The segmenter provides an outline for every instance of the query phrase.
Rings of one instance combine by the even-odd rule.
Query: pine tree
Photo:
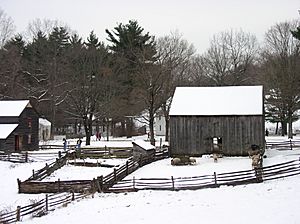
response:
[[[292,34],[294,38],[298,39],[299,41],[300,39],[300,27],[297,27],[297,29],[293,31],[291,31]]]
[[[140,74],[140,69],[143,64],[152,63],[156,60],[155,57],[156,52],[154,40],[154,37],[149,35],[149,33],[144,33],[144,29],[139,25],[137,21],[130,20],[128,24],[120,24],[112,31],[106,30],[108,37],[107,39],[110,43],[109,50],[113,51],[113,56],[119,65],[115,69],[115,75],[120,84],[119,93],[120,101],[123,102],[122,107],[124,114],[130,117],[139,113],[143,108],[143,106],[139,100],[135,90],[138,87],[137,78]],[[133,126],[131,119],[127,119],[127,130],[123,130],[129,138],[132,134]]]

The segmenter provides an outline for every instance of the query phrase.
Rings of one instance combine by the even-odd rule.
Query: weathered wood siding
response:
[[[23,149],[21,150],[38,150],[39,144],[39,137],[38,133],[39,125],[39,120],[38,122],[39,117],[36,111],[32,108],[25,108],[23,112],[21,114],[19,120],[19,125],[16,131],[19,135],[23,135]],[[28,118],[32,119],[31,120],[31,127],[28,126]],[[31,143],[28,143],[28,135],[31,135]]]
[[[24,109],[24,110],[19,117],[2,117],[0,121],[2,121],[0,123],[12,123],[19,124],[17,128],[6,138],[8,139],[0,140],[0,150],[8,152],[14,152],[15,150],[15,136],[22,136],[22,141],[20,151],[31,150],[38,150],[39,143],[38,130],[39,126],[38,119],[38,115],[36,111],[32,108],[28,108],[30,107]],[[31,127],[28,126],[28,119],[31,119]],[[31,135],[31,143],[28,143],[28,136]]]
[[[264,117],[259,115],[257,116],[170,116],[170,152],[171,156],[178,155],[201,155],[209,153],[212,153],[212,137],[222,137],[222,151],[224,155],[233,156],[247,155],[247,152],[252,144],[255,144],[264,147],[265,142],[264,137]]]

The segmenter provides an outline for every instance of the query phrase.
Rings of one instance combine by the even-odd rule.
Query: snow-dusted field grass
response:
[[[286,178],[257,184],[235,186],[237,187],[226,186],[214,189],[205,189],[193,191],[142,191],[130,193],[114,194],[96,193],[94,198],[88,198],[70,204],[66,207],[58,209],[41,218],[24,218],[23,223],[33,224],[38,223],[81,223],[88,222],[133,224],[131,223],[163,223],[172,222],[172,224],[192,222],[197,223],[252,223],[285,223],[300,223],[300,214],[298,210],[300,202],[300,176]],[[208,157],[197,158],[197,164],[193,166],[180,166],[174,167],[170,165],[170,159],[161,160],[143,167],[130,175],[126,178],[159,177],[168,177],[191,176],[241,170],[251,169],[251,162],[249,158],[241,157],[226,157],[219,159],[218,163],[214,163],[212,158]],[[0,162],[0,175],[4,181],[0,181],[0,208],[11,208],[15,209],[17,205],[25,206],[30,198],[44,197],[44,195],[31,195],[17,194],[17,178],[26,179],[31,175],[32,169],[38,169],[43,167],[45,163],[13,164],[6,162]],[[88,169],[69,166],[59,170],[50,177],[54,179],[74,178],[89,179],[102,170],[95,168]],[[292,160],[300,158],[300,150],[292,150],[278,151],[273,149],[266,151],[267,158],[263,161],[265,166]]]

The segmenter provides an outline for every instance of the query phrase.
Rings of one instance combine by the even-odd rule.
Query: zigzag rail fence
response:
[[[22,207],[17,205],[17,209],[13,211],[7,212],[0,212],[0,223],[3,224],[7,224],[14,223],[20,221],[26,216],[39,217],[45,215],[50,211],[52,211],[59,207],[64,206],[76,200],[79,200],[88,196],[88,194],[82,193],[76,193],[73,192],[69,193],[65,193],[47,194],[46,193],[45,198],[37,201],[34,201],[30,204]]]
[[[23,151],[25,152],[21,152],[15,153],[17,152],[10,153],[12,152],[4,153],[6,152],[0,153],[0,160],[5,161],[7,161],[17,163],[23,163],[39,161],[45,161],[52,160],[56,158],[61,157],[64,152],[46,152],[28,151]]]
[[[250,170],[222,173],[218,174],[214,172],[213,174],[209,175],[205,175],[189,177],[180,177],[160,178],[145,178],[135,179],[135,176],[131,179],[126,179],[119,181],[111,187],[107,188],[107,192],[113,192],[117,193],[124,192],[129,192],[141,190],[171,190],[175,191],[180,190],[193,190],[207,188],[214,188],[219,187],[223,185],[229,185],[233,186],[256,183],[292,176],[300,174],[300,160],[294,160],[287,162],[283,163],[254,169],[255,170]]]
[[[21,183],[18,187],[27,185],[27,189],[37,189],[28,193],[63,192],[73,192],[67,193],[65,198],[61,198],[59,193],[53,194],[53,198],[59,198],[57,201],[49,202],[49,196],[46,195],[46,198],[30,205],[23,207],[18,206],[16,211],[6,212],[0,212],[0,223],[12,223],[19,220],[23,217],[30,214],[34,216],[38,216],[48,212],[51,206],[63,205],[75,199],[97,192],[126,192],[142,190],[193,190],[207,188],[213,188],[225,185],[237,185],[255,183],[292,176],[300,174],[300,164],[299,160],[295,160],[283,163],[251,170],[240,171],[209,175],[196,176],[192,177],[150,178],[145,178],[137,179],[133,178],[129,180],[124,178],[128,175],[136,170],[140,167],[157,160],[162,159],[167,157],[167,151],[161,150],[154,158],[144,157],[138,161],[134,161],[130,157],[125,164],[117,169],[115,168],[112,173],[104,177],[100,176],[91,180],[68,181],[46,182],[40,182],[30,179]],[[36,173],[36,177],[43,178],[43,171]],[[67,159],[68,154],[59,159],[63,160]],[[43,183],[47,184],[42,187],[36,187]],[[65,163],[58,159],[55,163]]]

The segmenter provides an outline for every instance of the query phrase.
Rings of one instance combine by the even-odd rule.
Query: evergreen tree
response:
[[[292,34],[294,38],[298,39],[299,41],[300,39],[300,27],[297,27],[297,29],[293,31],[291,31]]]
[[[156,60],[155,56],[156,52],[155,48],[154,37],[149,35],[149,33],[144,33],[144,29],[139,25],[137,21],[130,20],[128,24],[119,24],[113,31],[105,30],[108,35],[107,39],[110,43],[109,50],[112,51],[114,59],[118,64],[115,68],[115,76],[121,85],[119,89],[120,102],[122,102],[122,109],[127,117],[130,117],[137,114],[142,110],[144,105],[140,103],[138,96],[135,90],[138,86],[137,76],[139,76],[141,67],[146,64],[152,63]],[[129,138],[132,134],[133,124],[131,119],[127,119],[126,124],[127,130],[123,130]]]

